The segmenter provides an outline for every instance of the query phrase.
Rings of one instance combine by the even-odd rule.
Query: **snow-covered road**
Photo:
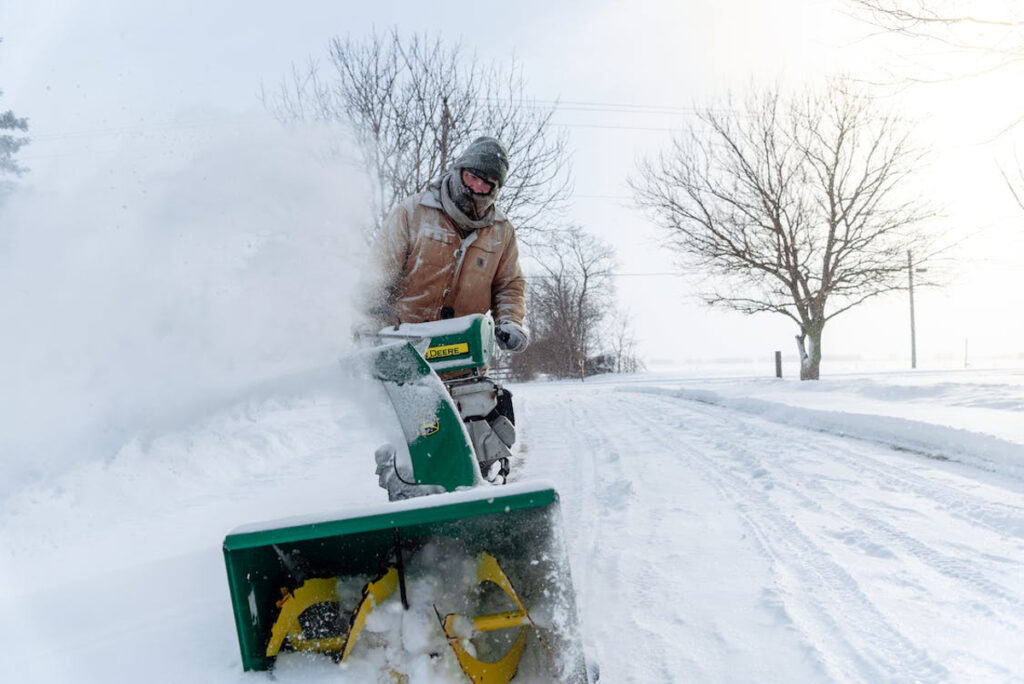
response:
[[[607,681],[1012,681],[1024,675],[1024,487],[967,466],[935,460],[871,443],[773,423],[760,417],[672,397],[565,384],[530,387],[521,400],[526,461],[521,477],[544,476],[560,483],[573,560],[590,645]]]
[[[900,376],[805,386],[736,379],[713,384],[651,378],[519,385],[514,388],[520,438],[513,479],[554,481],[559,488],[587,650],[607,683],[796,681],[1024,682],[1024,444],[1016,440],[1024,392],[1019,373],[1001,384],[964,377],[962,390],[939,378],[917,387],[916,415],[906,416],[907,391]],[[263,386],[196,419],[168,426],[41,482],[14,482],[0,514],[0,638],[7,645],[0,666],[2,682],[270,682],[268,674],[241,672],[220,548],[224,534],[241,523],[380,503],[386,498],[373,475],[372,452],[385,435],[370,427],[365,398],[347,387],[334,368]],[[329,659],[287,662],[274,676],[276,682],[345,682]],[[921,422],[929,399],[943,417],[966,395],[984,394],[983,420]],[[867,387],[875,404],[857,403],[855,394]],[[1006,428],[971,431],[973,424]]]

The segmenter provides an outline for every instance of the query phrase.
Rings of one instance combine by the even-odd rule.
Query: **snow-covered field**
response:
[[[514,386],[520,438],[514,480],[548,479],[559,487],[586,647],[604,682],[887,681],[1024,681],[1024,370],[974,371],[841,375],[816,383],[653,374]],[[26,475],[5,483],[0,525],[0,682],[259,682],[272,676],[242,672],[220,548],[225,533],[247,522],[376,504],[387,499],[374,480],[372,452],[386,437],[333,368],[263,384],[160,433],[149,431],[115,449],[41,480]],[[273,681],[344,681],[340,671],[327,659],[291,662]]]

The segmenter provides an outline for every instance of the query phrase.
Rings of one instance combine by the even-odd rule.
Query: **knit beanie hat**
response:
[[[453,164],[454,168],[481,172],[488,178],[495,181],[498,186],[504,186],[509,167],[507,152],[502,144],[495,138],[484,136],[476,139],[464,150],[462,154]]]

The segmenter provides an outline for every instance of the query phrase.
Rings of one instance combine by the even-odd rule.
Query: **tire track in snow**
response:
[[[610,423],[607,416],[594,417],[594,407],[587,401],[570,403],[568,413],[572,425],[591,427],[582,434],[593,468],[596,499],[605,544],[596,543],[594,549],[604,582],[612,578],[616,587],[632,589],[617,598],[616,620],[601,624],[605,642],[614,643],[624,629],[630,630],[632,650],[638,651],[632,672],[615,674],[614,681],[645,683],[655,681],[673,681],[677,676],[666,657],[675,647],[658,624],[643,619],[650,614],[647,608],[659,601],[660,591],[654,592],[648,588],[659,583],[651,581],[652,568],[640,559],[625,557],[612,541],[624,531],[631,531],[641,527],[655,529],[654,521],[648,520],[646,525],[636,525],[635,516],[644,514],[644,509],[638,510],[633,504],[637,497],[633,478],[627,473],[623,459],[623,446],[608,427]],[[642,452],[648,440],[632,441],[625,453]],[[627,596],[639,602],[625,600]]]
[[[798,624],[805,620],[814,626],[805,632],[837,679],[862,678],[868,681],[892,681],[907,678],[917,681],[936,681],[947,676],[948,672],[890,622],[875,606],[861,589],[857,581],[762,493],[752,489],[746,480],[715,466],[712,458],[704,456],[700,464],[709,478],[717,480],[722,490],[735,501],[748,524],[776,566],[775,571],[784,591],[784,608]],[[837,638],[846,645],[841,651],[833,646]],[[700,458],[701,454],[689,446],[690,455]]]
[[[538,393],[528,398],[528,420],[524,420],[530,440],[531,471],[549,470],[545,475],[568,485],[560,486],[574,562],[573,572],[582,597],[589,597],[589,601],[580,601],[585,633],[593,636],[598,664],[604,662],[602,681],[647,683],[657,681],[672,682],[679,677],[665,657],[679,650],[658,625],[647,625],[643,617],[658,597],[644,596],[648,567],[641,559],[623,555],[622,548],[636,543],[622,538],[636,527],[631,521],[636,512],[633,504],[637,498],[633,480],[625,471],[621,446],[613,443],[603,425],[608,420],[594,416],[590,398],[572,390],[545,395],[543,410],[538,410],[533,404],[539,397]],[[622,661],[621,653],[613,653],[608,650],[628,649],[632,654],[630,671],[617,672],[609,666]],[[568,460],[571,472],[553,473],[558,460]],[[630,451],[645,450],[644,445],[631,444]]]
[[[839,506],[861,524],[861,528],[873,531],[882,536],[889,542],[890,546],[903,548],[907,553],[940,574],[958,583],[971,585],[987,600],[996,599],[1003,604],[1006,612],[1020,614],[1024,609],[1024,602],[1021,597],[999,584],[990,580],[969,560],[954,557],[932,548],[919,540],[906,534],[859,506],[845,500],[837,499]],[[1000,623],[1009,626],[1015,624],[1004,620],[997,616]]]
[[[807,480],[808,476],[792,459],[786,460],[773,459],[772,466],[787,473],[788,479],[774,478],[774,484],[809,506],[835,513],[842,512],[859,530],[873,532],[875,538],[882,537],[890,547],[901,549],[947,579],[973,586],[985,601],[997,599],[1011,616],[1024,614],[1024,597],[1003,585],[988,578],[971,559],[958,558],[933,548],[920,540],[904,533],[864,507],[844,497],[824,479],[816,478],[816,487],[796,487],[789,483],[800,479]],[[834,437],[828,441],[827,458],[832,465],[844,465],[860,475],[866,474],[896,491],[904,492],[939,504],[940,508],[973,525],[1003,535],[1009,533],[1017,537],[1018,526],[1024,527],[1024,509],[996,502],[986,502],[966,491],[953,486],[929,481],[918,475],[886,464],[867,447],[855,442],[844,446],[843,440]],[[744,420],[749,439],[753,444],[777,443],[779,431],[803,438],[808,432],[791,426],[776,425],[764,419],[749,417]],[[801,445],[801,439],[794,439],[791,453],[810,463],[821,462],[821,452]],[[757,457],[772,456],[752,449],[743,454],[752,472],[764,471],[764,463]],[[713,414],[717,408],[701,405],[695,409],[701,414]],[[1010,529],[993,524],[992,520],[999,520]],[[1015,622],[1001,621],[1006,626],[1020,626]],[[957,501],[957,495],[966,501]]]
[[[939,503],[942,508],[972,524],[1002,534],[1011,534],[1024,539],[1024,509],[997,502],[985,501],[962,489],[925,479],[908,471],[899,471],[884,464],[876,458],[870,456],[870,461],[861,463],[866,469],[870,469],[877,478],[883,479],[892,487],[911,492]],[[844,450],[844,454],[857,458],[858,454]]]
[[[866,448],[851,445],[847,447],[841,446],[829,453],[830,457],[836,455],[844,457],[847,464],[868,472],[879,482],[883,482],[895,490],[907,492],[938,503],[941,508],[973,525],[985,528],[1001,535],[1010,534],[1024,539],[1024,508],[982,499],[964,489],[934,480],[929,480],[908,470],[888,465]]]
[[[1003,604],[1007,614],[1022,614],[1024,610],[1024,598],[1006,587],[989,579],[971,560],[950,556],[903,532],[868,509],[843,497],[826,482],[819,481],[818,488],[798,488],[783,481],[776,480],[776,486],[788,492],[806,505],[834,513],[843,512],[845,518],[854,523],[857,530],[873,543],[880,537],[886,542],[885,548],[898,548],[938,574],[961,585],[971,585],[980,594],[979,598],[988,601],[994,599]],[[843,453],[843,449],[829,451],[830,458]],[[996,617],[1005,626],[1020,626],[1015,624]],[[780,469],[786,469],[785,464],[779,464]],[[983,527],[990,527],[982,523],[977,523]]]
[[[631,401],[613,399],[620,428],[626,423],[635,429],[653,437],[663,451],[673,449],[735,506],[771,563],[784,600],[783,608],[816,650],[833,678],[846,680],[889,681],[908,678],[920,681],[935,681],[947,678],[949,673],[890,622],[872,603],[853,578],[776,506],[764,492],[751,487],[749,479],[737,476],[729,467],[733,452],[725,453],[699,436],[736,434],[736,416],[725,412],[715,415],[657,401],[635,398]],[[735,440],[737,448],[748,439],[742,434]]]
[[[729,459],[776,489],[787,492],[802,507],[826,515],[825,526],[846,519],[853,529],[841,534],[819,531],[821,538],[833,537],[869,556],[902,562],[898,573],[883,574],[883,580],[914,589],[921,609],[910,608],[911,613],[926,621],[916,631],[943,647],[944,663],[959,666],[957,678],[983,673],[985,678],[1024,681],[1019,675],[1024,659],[1014,653],[1024,632],[1024,583],[1019,560],[1020,545],[1014,524],[1024,507],[1007,502],[982,500],[971,492],[986,492],[993,497],[1006,497],[1006,490],[967,480],[957,487],[956,471],[937,470],[935,482],[917,473],[930,468],[928,464],[836,436],[823,437],[812,431],[777,425],[760,417],[742,416],[745,450]],[[910,495],[915,503],[923,503],[922,511],[890,506],[885,500],[889,491],[898,496]],[[686,407],[710,419],[737,418],[726,409],[701,405]],[[780,436],[795,446],[782,457],[759,446],[780,443]],[[880,501],[858,495],[863,483],[883,486]],[[957,636],[936,638],[944,630],[928,621],[933,616],[946,620]],[[855,474],[853,479],[813,472],[815,467],[823,469],[847,468]],[[961,523],[953,527],[932,515],[934,509]],[[909,529],[926,530],[926,536],[906,532],[900,524],[910,522]],[[907,620],[901,609],[888,611],[902,624]],[[765,477],[765,462],[782,477]],[[840,493],[844,485],[851,485],[853,499]],[[934,540],[946,550],[936,549],[925,540]],[[993,521],[1002,519],[1011,529],[1004,529]],[[959,543],[948,538],[953,531],[960,537]],[[962,504],[955,499],[958,493],[967,501]],[[673,410],[670,399],[664,409]]]
[[[534,410],[534,394],[517,392],[516,411],[523,418],[517,422],[518,448],[509,479],[511,482],[528,480],[539,475],[558,482],[563,523],[566,527],[564,536],[570,557],[593,559],[598,555],[602,526],[597,505],[590,493],[594,490],[595,470],[593,459],[582,453],[579,444],[569,441],[562,414],[546,410]],[[581,598],[590,595],[592,587],[598,584],[598,576],[593,563],[580,564],[573,562],[571,568],[585,649],[589,657],[601,660],[599,649],[591,637],[595,620],[591,615],[591,607]]]
[[[887,465],[880,459],[871,454],[872,448],[856,449],[855,444],[878,445],[878,450],[885,453],[885,447],[879,442],[859,438],[854,435],[844,435],[827,432],[819,433],[835,438],[835,444],[845,440],[852,446],[843,452],[853,457],[869,459],[864,463],[857,462],[878,477],[887,476],[889,484],[938,502],[952,513],[971,522],[1002,534],[1008,533],[1024,538],[1024,509],[976,497],[967,490],[934,480],[925,479],[905,469],[899,469]],[[679,405],[681,401],[689,403],[691,408],[706,414],[717,409],[732,411],[729,407],[706,403],[692,398],[620,388],[620,391],[658,398],[670,405]],[[764,434],[775,434],[779,431],[787,428],[795,434],[805,435],[818,432],[810,429],[778,422],[755,413],[742,413],[747,424],[752,425],[759,421],[772,426],[773,431]],[[957,463],[964,468],[976,468],[968,463]],[[892,446],[895,451],[904,451]]]

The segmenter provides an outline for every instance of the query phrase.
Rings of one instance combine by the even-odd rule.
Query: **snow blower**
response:
[[[270,670],[280,658],[329,657],[338,662],[340,681],[444,681],[501,684],[514,680],[584,683],[590,681],[580,641],[573,590],[562,536],[557,492],[549,484],[504,484],[515,431],[507,392],[485,375],[494,345],[494,325],[489,317],[477,315],[452,320],[401,326],[381,332],[381,345],[358,357],[374,380],[382,384],[398,417],[405,444],[376,450],[378,483],[388,491],[390,503],[363,510],[249,526],[234,531],[224,540],[224,553],[243,669]]]

